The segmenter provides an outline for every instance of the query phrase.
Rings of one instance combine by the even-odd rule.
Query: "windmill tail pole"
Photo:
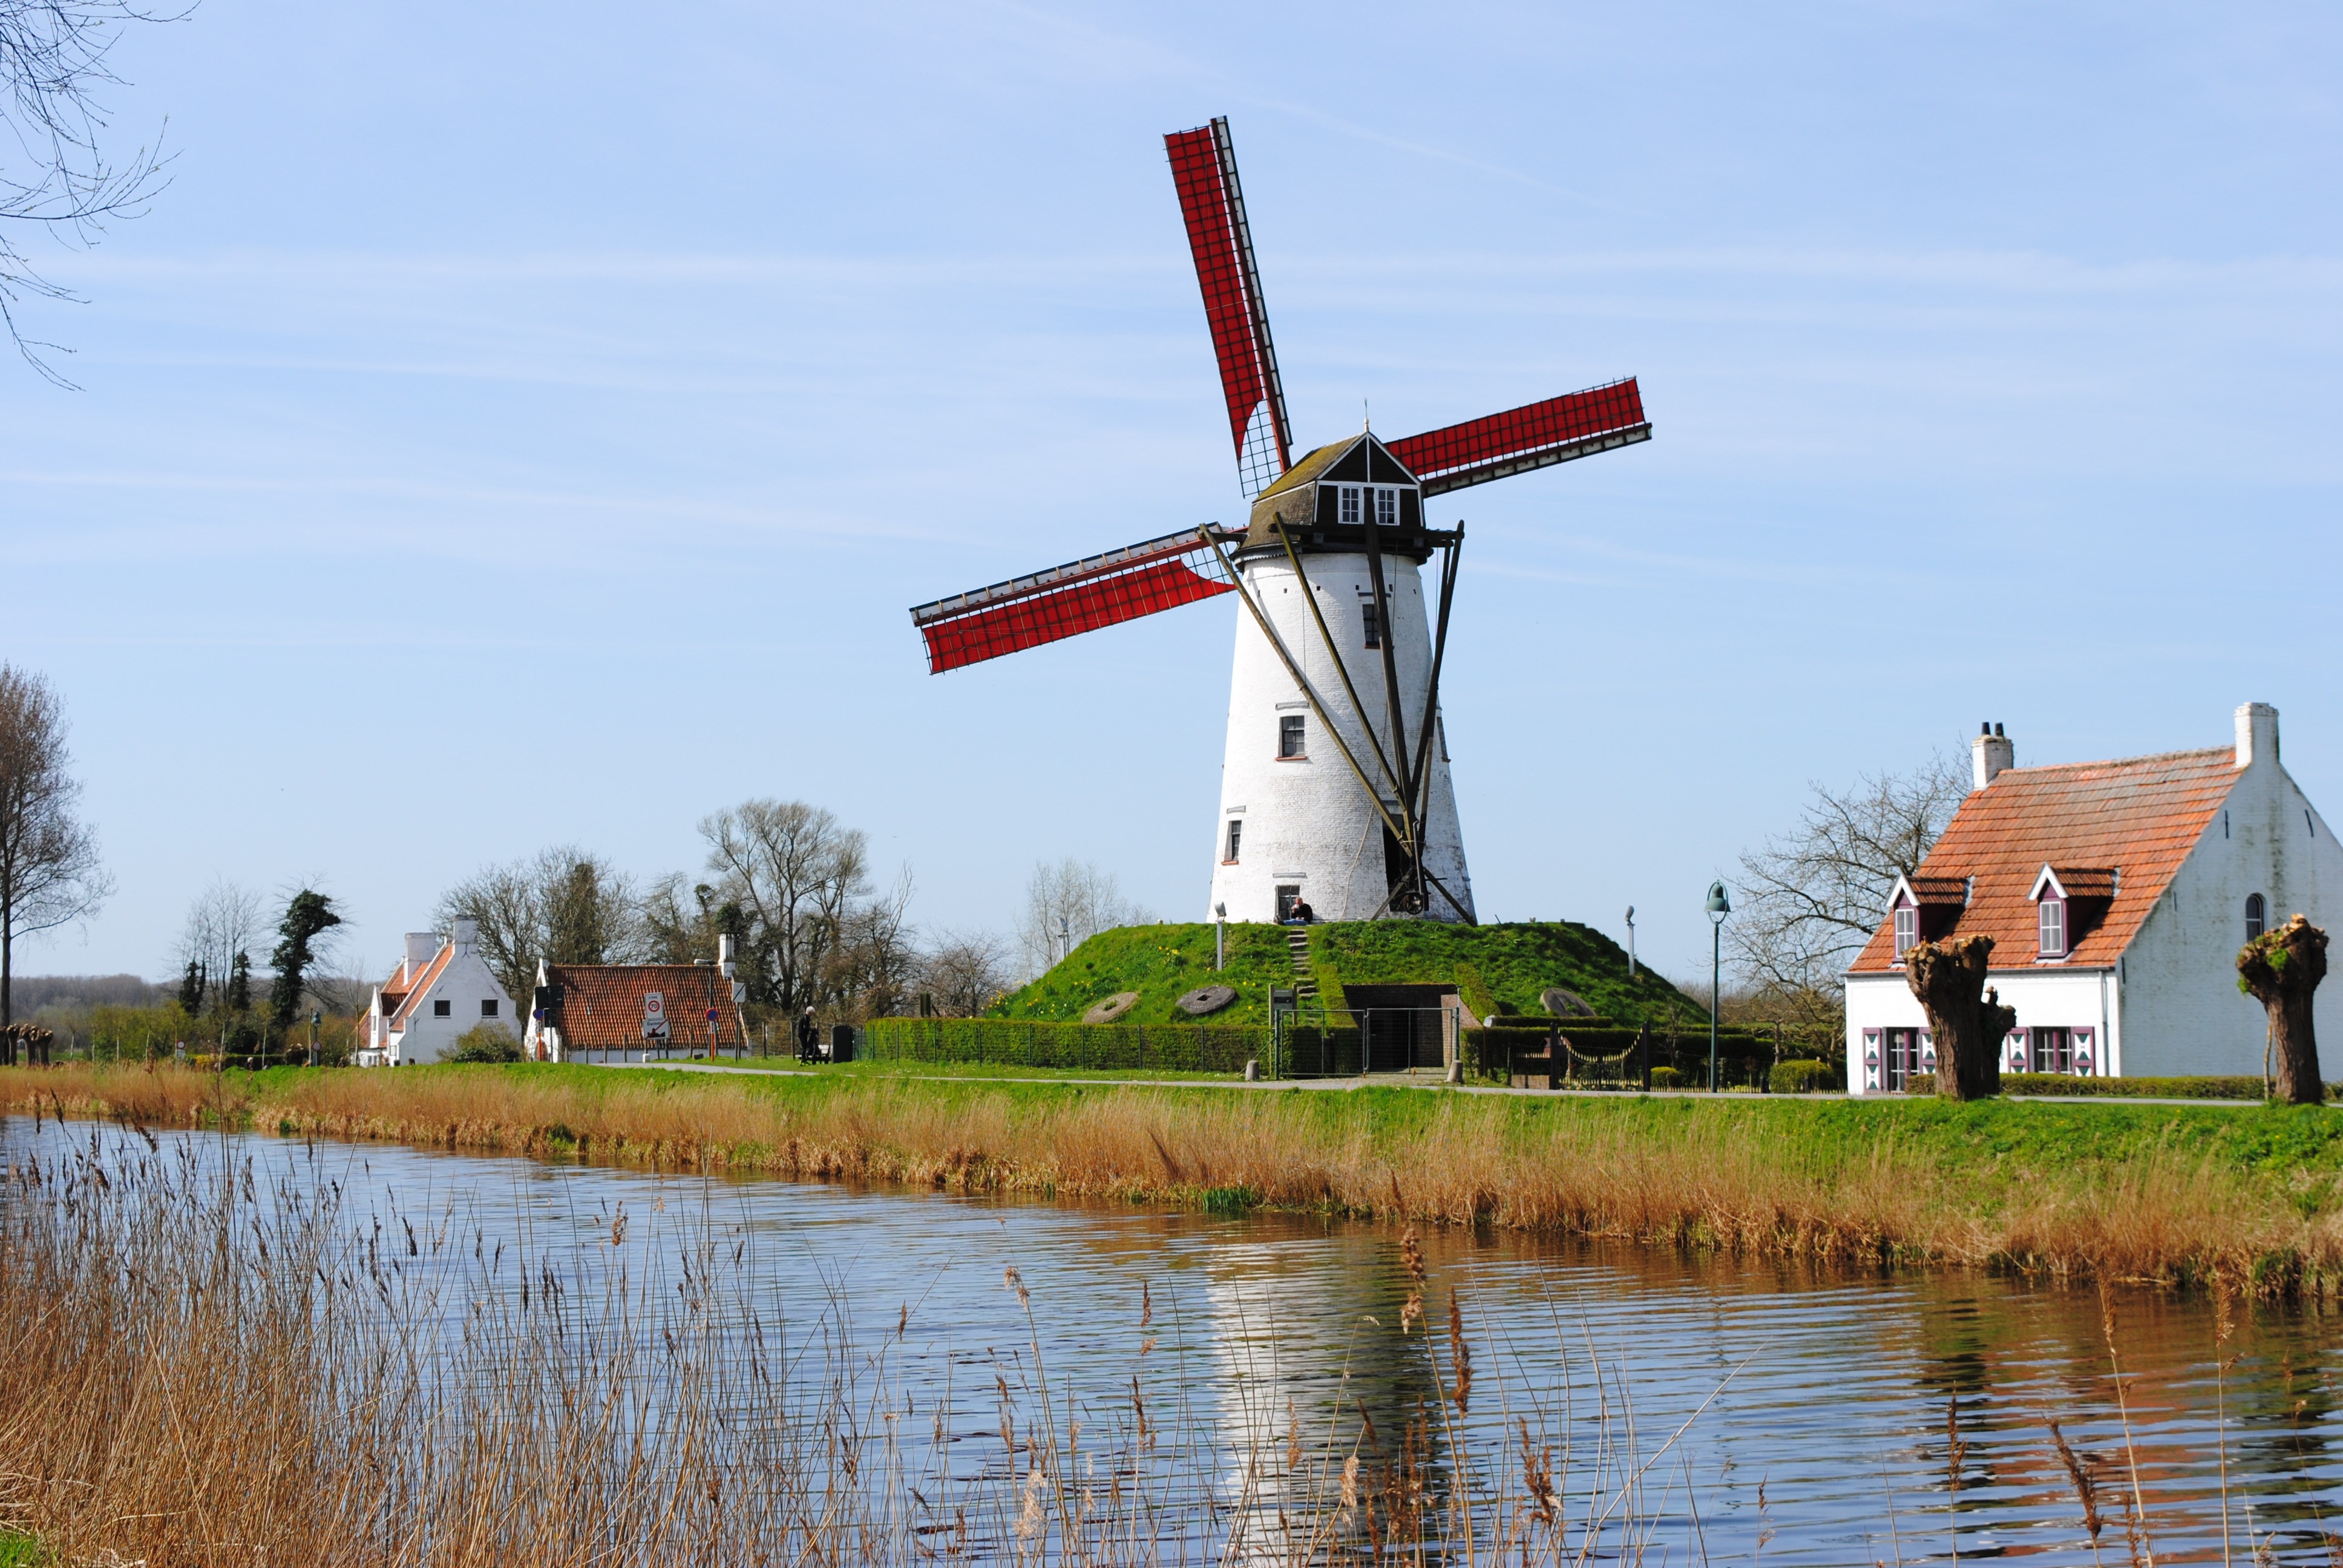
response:
[[[2240,990],[2261,1001],[2267,1011],[2275,1065],[2274,1099],[2298,1104],[2320,1104],[2325,1095],[2316,1044],[2313,1003],[2315,992],[2327,972],[2328,934],[2298,913],[2284,926],[2256,938],[2241,950],[2237,960]]]
[[[1998,1094],[2001,1040],[2015,1025],[2015,1010],[1998,1004],[1997,993],[1988,995],[1985,984],[1994,943],[1991,938],[1975,935],[1915,944],[1905,955],[1907,984],[1927,1016],[1935,1043],[1938,1092],[1946,1098],[1967,1101]]]

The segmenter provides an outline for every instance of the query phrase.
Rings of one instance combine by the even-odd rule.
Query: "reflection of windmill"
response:
[[[1651,431],[1633,377],[1387,444],[1367,431],[1292,458],[1288,418],[1225,119],[1166,138],[1221,370],[1243,493],[1253,500],[1247,528],[1202,528],[1166,536],[914,608],[936,673],[1237,589],[1250,612],[1238,624],[1211,901],[1236,920],[1272,920],[1305,897],[1322,918],[1356,919],[1397,912],[1472,921],[1473,910],[1440,719],[1439,679],[1463,532],[1426,526],[1424,498],[1647,439]],[[1442,558],[1435,620],[1418,569],[1436,553]]]

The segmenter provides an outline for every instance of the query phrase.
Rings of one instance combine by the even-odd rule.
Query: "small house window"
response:
[[[2245,938],[2250,941],[2263,935],[2267,928],[2267,907],[2265,898],[2258,892],[2247,896],[2245,905]]]
[[[1296,714],[1281,716],[1279,721],[1279,742],[1278,756],[1280,759],[1300,759],[1305,758],[1304,735],[1304,716]]]
[[[1356,526],[1361,522],[1359,490],[1354,487],[1343,487],[1340,488],[1339,519],[1342,525]]]
[[[1230,819],[1226,826],[1226,835],[1224,860],[1230,863],[1238,861],[1243,823],[1242,819]]]
[[[1900,904],[1894,911],[1894,929],[1895,956],[1899,961],[1917,941],[1918,917],[1916,908],[1909,904]]]
[[[483,999],[480,1003],[480,1016],[485,1019],[493,1019],[498,1017],[498,1004],[496,999]]]
[[[433,1002],[433,1016],[438,1018],[451,1017],[452,1012],[452,1001],[447,1000],[437,1000]]]
[[[2040,956],[2046,958],[2065,957],[2066,952],[2066,927],[2065,900],[2046,896],[2038,903],[2037,926]]]
[[[2065,1028],[2036,1028],[2026,1031],[2030,1037],[2031,1070],[2036,1072],[2071,1075],[2075,1070],[2072,1032]]]
[[[1371,649],[1380,648],[1382,645],[1382,634],[1379,607],[1371,601],[1361,605],[1364,637],[1364,648]]]
[[[1397,511],[1398,491],[1391,488],[1379,488],[1374,491],[1375,500],[1375,519],[1378,525],[1387,527],[1396,526],[1398,519]]]

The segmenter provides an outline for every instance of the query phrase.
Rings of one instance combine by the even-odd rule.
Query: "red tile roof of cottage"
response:
[[[741,1049],[746,1035],[739,1007],[731,1000],[731,984],[715,966],[707,964],[664,964],[660,965],[548,965],[546,973],[554,990],[546,1022],[560,1030],[564,1050],[641,1048],[646,993],[661,993],[670,1049],[707,1050],[710,1042],[707,1011],[716,1009],[719,1050]]]
[[[2071,896],[2108,900],[2100,918],[2076,935],[2066,966],[2112,966],[2217,813],[2239,774],[2233,749],[2223,748],[2117,760],[2002,770],[1986,788],[1969,794],[1911,882],[1927,907],[1939,904],[1931,894],[1953,883],[1966,883],[1969,898],[1950,920],[1927,930],[1932,939],[1982,933],[1995,939],[1994,968],[2033,967],[2038,960],[2037,910],[2029,895],[2045,864],[2051,866]],[[1885,919],[1849,970],[1854,974],[1894,970],[1893,921]]]

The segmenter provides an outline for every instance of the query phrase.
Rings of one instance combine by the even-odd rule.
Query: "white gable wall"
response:
[[[407,1065],[441,1060],[452,1055],[458,1037],[483,1022],[494,1022],[518,1040],[523,1023],[511,1000],[477,951],[475,925],[468,920],[456,922],[453,939],[441,944],[455,949],[445,967],[429,986],[415,998],[401,1027],[382,1036],[383,1045],[378,1050],[367,1050],[367,1042],[376,1038],[376,1018],[383,1002],[379,988],[375,993],[374,1012],[362,1021],[360,1065]],[[434,1003],[444,1000],[448,1004],[448,1017],[437,1017]],[[416,963],[410,950],[413,972],[421,973],[430,961]],[[484,1015],[483,1002],[495,1003],[494,1018]]]
[[[2261,1004],[2238,990],[2235,961],[2246,940],[2245,908],[2248,894],[2262,893],[2272,930],[2298,912],[2330,931],[2343,913],[2343,849],[2273,754],[2241,769],[2227,805],[2227,824],[2218,814],[2181,867],[2124,955],[2122,979],[2132,1045],[2123,1070],[2134,1076],[2260,1075],[2265,1066],[2266,1019]],[[2318,992],[2316,1013],[2329,1077],[2343,1059],[2343,998],[2331,982]]]

